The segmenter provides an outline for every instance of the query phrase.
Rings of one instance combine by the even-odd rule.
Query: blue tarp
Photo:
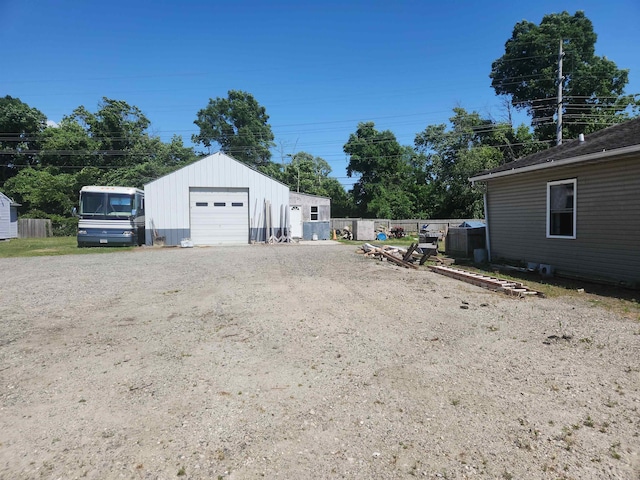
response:
[[[466,221],[459,225],[459,227],[466,228],[481,228],[486,226],[484,222],[482,221]]]

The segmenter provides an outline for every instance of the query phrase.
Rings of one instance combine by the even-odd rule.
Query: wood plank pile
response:
[[[531,289],[525,286],[520,282],[510,281],[489,276],[466,271],[448,266],[434,265],[428,267],[435,272],[444,275],[476,285],[485,288],[496,291],[502,292],[509,295],[521,297],[533,295],[534,296],[544,296],[542,293]]]
[[[414,262],[418,261],[421,266],[429,256],[423,254],[418,251],[418,244],[413,244],[407,249],[395,246],[386,245],[380,246],[376,246],[368,243],[364,243],[361,249],[365,256],[377,258],[382,261],[389,261],[407,268],[418,269],[418,266]]]

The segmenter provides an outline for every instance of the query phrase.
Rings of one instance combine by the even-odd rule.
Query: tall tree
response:
[[[245,163],[256,166],[267,163],[271,160],[270,148],[275,145],[274,138],[265,108],[259,104],[251,94],[243,91],[229,90],[227,98],[210,99],[208,105],[197,113],[197,118],[194,122],[200,129],[200,133],[191,137],[193,141],[209,148],[214,142],[220,146],[221,151]]]
[[[415,137],[415,150],[422,155],[423,163],[417,167],[423,172],[425,189],[431,204],[431,214],[436,218],[478,218],[483,216],[481,191],[469,184],[468,178],[483,170],[497,166],[518,157],[520,153],[534,151],[539,146],[533,140],[529,131],[524,126],[515,130],[508,124],[498,124],[489,119],[483,118],[476,112],[469,112],[457,106],[454,110],[454,116],[450,118],[450,128],[445,124],[431,125]]]
[[[346,191],[337,179],[329,176],[332,170],[328,162],[320,157],[316,157],[306,152],[298,152],[291,157],[291,161],[285,165],[281,176],[282,181],[288,185],[291,190],[313,195],[323,196],[331,198],[332,216],[347,216],[351,214],[352,206]]]
[[[87,166],[93,166],[100,165],[100,157],[96,155],[96,151],[100,150],[100,141],[90,136],[88,131],[75,120],[65,116],[58,126],[48,126],[42,133],[40,150],[37,157],[39,165],[43,166],[58,167],[66,173],[72,173],[78,171]]]
[[[411,150],[400,145],[392,131],[377,131],[373,122],[359,123],[356,132],[351,134],[343,149],[349,157],[349,162],[346,174],[350,177],[356,174],[359,178],[353,187],[352,193],[357,215],[370,216],[381,218],[409,218],[413,216],[415,199],[407,186],[412,183],[410,160]]]
[[[24,168],[15,176],[5,182],[5,190],[22,205],[22,212],[37,210],[47,214],[64,215],[69,215],[71,208],[76,202],[77,194],[75,178],[73,174],[53,174],[44,169]]]
[[[289,185],[291,190],[316,195],[325,195],[323,187],[324,180],[328,178],[331,168],[328,163],[320,157],[315,157],[311,154],[304,152],[298,152],[291,157],[291,162],[285,165],[283,173],[283,181]]]
[[[138,107],[130,106],[127,102],[103,97],[96,113],[91,113],[83,106],[76,108],[68,120],[74,121],[85,128],[92,140],[96,142],[99,147],[99,151],[95,157],[98,163],[104,166],[115,167],[132,166],[145,160],[138,154],[132,156],[132,151],[149,136],[146,131],[151,123]]]
[[[0,99],[0,187],[9,178],[17,174],[18,170],[17,165],[30,165],[35,163],[35,151],[38,147],[41,133],[46,125],[46,116],[37,109],[31,107],[17,98],[6,96]]]
[[[157,137],[146,137],[130,150],[130,156],[140,158],[139,162],[132,166],[113,169],[108,169],[103,176],[103,182],[107,185],[121,185],[141,188],[147,183],[155,179],[172,172],[197,160],[197,156],[191,147],[185,147],[180,137],[174,136],[170,143],[164,143]]]
[[[567,12],[544,15],[540,25],[524,20],[514,26],[512,37],[505,43],[505,54],[493,62],[490,77],[496,94],[509,96],[514,107],[518,109],[526,109],[531,118],[537,136],[541,141],[555,138],[556,126],[553,119],[557,109],[557,87],[559,46],[562,41],[564,55],[563,64],[563,135],[573,139],[580,133],[586,133],[626,118],[625,109],[636,101],[632,97],[623,95],[628,79],[628,70],[618,69],[615,63],[605,57],[595,55],[596,34],[590,21],[581,10],[572,16]]]

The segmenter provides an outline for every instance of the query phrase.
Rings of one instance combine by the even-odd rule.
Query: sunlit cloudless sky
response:
[[[432,124],[447,123],[456,105],[499,120],[507,117],[503,103],[490,86],[491,63],[501,56],[515,24],[523,19],[539,24],[545,14],[583,10],[597,33],[596,53],[615,61],[618,67],[630,70],[626,93],[640,93],[640,2],[636,0],[535,1],[333,1],[204,1],[132,0],[124,2],[0,0],[0,42],[4,56],[0,62],[0,95],[16,97],[41,111],[54,123],[81,105],[95,112],[102,97],[122,100],[141,109],[151,122],[150,132],[167,141],[177,134],[189,145],[198,128],[194,123],[198,111],[206,106],[210,98],[225,97],[230,89],[250,92],[267,111],[275,138],[272,161],[287,161],[286,155],[304,151],[328,160],[334,176],[348,187],[354,181],[345,177],[348,160],[342,148],[359,122],[373,121],[378,130],[391,130],[402,145],[412,145],[416,134]],[[529,121],[522,114],[517,121]]]

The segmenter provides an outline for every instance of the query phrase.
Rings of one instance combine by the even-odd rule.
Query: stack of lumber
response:
[[[545,296],[540,292],[536,291],[524,285],[520,282],[507,280],[481,274],[470,272],[456,268],[445,266],[440,266],[435,265],[428,267],[434,272],[488,289],[501,292],[509,295],[521,297],[532,295]]]
[[[361,249],[365,256],[379,258],[377,259],[390,261],[404,267],[416,269],[419,267],[412,262],[420,259],[420,264],[424,263],[423,258],[426,256],[416,251],[417,247],[417,244],[413,244],[407,249],[390,245],[376,246],[368,243],[364,243]]]

